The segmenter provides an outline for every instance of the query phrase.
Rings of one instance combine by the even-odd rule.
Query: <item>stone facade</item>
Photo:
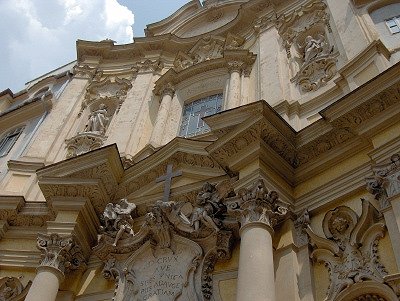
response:
[[[116,300],[310,301],[400,300],[400,34],[392,34],[385,22],[400,15],[400,3],[396,1],[372,0],[209,0],[201,2],[192,0],[165,20],[146,26],[146,36],[126,45],[114,45],[113,41],[77,41],[77,61],[27,84],[26,89],[14,94],[9,89],[0,93],[0,280],[0,300],[56,301],[69,300]],[[209,126],[198,136],[178,137],[183,115],[191,120],[188,126]],[[212,116],[206,102],[212,95],[222,95],[223,100]],[[194,100],[197,109],[185,111]]]

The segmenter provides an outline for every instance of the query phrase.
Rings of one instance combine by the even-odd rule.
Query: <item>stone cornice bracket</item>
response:
[[[372,168],[374,176],[366,179],[367,185],[367,189],[370,193],[374,195],[376,200],[378,200],[380,206],[380,210],[384,210],[388,209],[391,205],[388,199],[396,195],[400,194],[400,153],[396,153],[390,157],[390,163],[382,164],[373,166]]]
[[[268,191],[265,185],[264,180],[260,179],[250,189],[244,188],[240,189],[237,194],[238,201],[229,204],[228,212],[237,217],[241,225],[240,231],[247,227],[255,225],[261,226],[267,229],[272,235],[274,231],[274,227],[285,219],[289,214],[289,209],[290,205],[280,200],[276,191]]]
[[[97,70],[97,68],[89,66],[90,65],[84,64],[86,65],[75,65],[72,72],[75,78],[88,79],[92,79],[94,76]]]
[[[61,236],[55,233],[49,234],[44,234],[38,233],[37,246],[42,253],[42,259],[39,268],[51,268],[57,270],[61,276],[62,276],[71,271],[86,267],[85,259],[80,246],[76,242],[75,238],[72,236]]]
[[[13,277],[5,277],[0,279],[0,300],[3,301],[20,301],[24,300],[32,283],[30,280],[25,287],[24,287],[19,278]]]
[[[160,71],[164,68],[164,64],[163,62],[159,60],[155,60],[153,61],[149,59],[146,60],[142,62],[138,62],[136,65],[137,70],[140,72],[162,72]]]
[[[299,213],[294,221],[294,223],[295,235],[294,240],[297,247],[302,247],[306,245],[308,245],[309,241],[308,236],[306,232],[307,227],[310,225],[310,215],[308,209],[304,209],[300,214]]]

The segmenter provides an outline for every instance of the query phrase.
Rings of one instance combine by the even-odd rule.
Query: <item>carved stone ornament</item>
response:
[[[308,245],[309,241],[306,231],[307,228],[310,223],[310,217],[309,212],[306,208],[302,213],[298,215],[294,222],[295,232],[295,237],[294,237],[296,245],[300,247],[307,245]]]
[[[113,76],[109,75],[102,79],[102,73],[98,71],[98,76],[91,82],[87,89],[84,101],[82,103],[80,115],[86,107],[90,107],[94,103],[104,103],[114,110],[110,113],[118,112],[127,95],[127,91],[132,88],[131,80],[124,78],[120,78],[117,76]],[[133,77],[131,75],[129,78]]]
[[[345,206],[341,206],[328,212],[325,216],[323,222],[323,229],[326,239],[315,234],[309,225],[307,231],[314,249],[311,256],[316,262],[324,263],[328,270],[330,278],[330,282],[325,301],[331,301],[335,300],[339,293],[346,289],[350,289],[354,284],[369,280],[380,283],[384,283],[384,277],[387,273],[384,267],[380,262],[377,247],[379,239],[383,237],[385,233],[385,226],[381,223],[374,223],[374,218],[377,212],[367,200],[362,200],[362,213],[360,217],[351,209]]]
[[[79,133],[75,136],[69,139],[65,140],[67,151],[66,157],[71,158],[83,154],[101,147],[104,143],[107,137],[101,134],[94,132],[82,132],[84,133]]]
[[[179,52],[176,57],[174,63],[175,72],[179,72],[192,66],[200,63],[214,59],[222,58],[223,56],[224,50],[235,50],[240,49],[244,42],[244,38],[237,36],[233,34],[229,33],[226,38],[215,36],[210,36],[206,38],[201,39],[194,45],[190,51],[186,53],[182,52]]]
[[[391,162],[389,163],[375,166],[371,169],[373,169],[374,176],[366,179],[368,191],[373,194],[378,201],[382,210],[383,210],[391,206],[390,205],[388,198],[392,197],[400,193],[400,154],[395,154],[390,157]]]
[[[137,217],[134,204],[122,200],[117,204],[108,204],[102,217],[103,231],[99,237],[98,244],[94,249],[95,254],[105,262],[103,272],[104,278],[116,280],[115,301],[126,300],[210,300],[212,293],[212,274],[216,261],[230,258],[230,251],[232,240],[232,233],[225,227],[224,220],[226,209],[224,199],[231,191],[226,184],[216,185],[206,183],[197,196],[195,204],[188,202],[159,201],[148,207],[144,216]],[[142,224],[137,232],[133,231],[135,224]]]
[[[0,279],[0,301],[20,301],[24,300],[27,294],[32,282],[30,281],[29,280],[28,284],[24,287],[19,278],[14,277],[5,277]]]
[[[93,77],[96,72],[97,68],[93,67],[91,67],[88,65],[75,65],[73,68],[73,73],[76,78],[92,79]]]
[[[334,52],[334,48],[329,41],[328,36],[331,32],[329,21],[329,16],[326,11],[326,4],[321,1],[311,1],[299,8],[289,15],[280,17],[277,22],[278,30],[288,57],[292,72],[294,76],[291,81],[299,85],[303,92],[315,91],[332,79],[337,72],[336,67],[338,52]]]
[[[86,267],[85,259],[82,252],[80,246],[76,244],[75,239],[71,236],[60,236],[54,233],[50,234],[42,234],[38,233],[37,244],[38,249],[42,252],[42,259],[40,265],[53,268],[64,274],[77,269]]]
[[[239,190],[238,193],[237,200],[229,204],[229,210],[230,214],[237,216],[242,227],[255,222],[264,224],[272,233],[275,226],[286,218],[289,212],[290,205],[280,200],[277,191],[268,191],[263,180],[260,179],[255,183],[251,189],[244,188]]]

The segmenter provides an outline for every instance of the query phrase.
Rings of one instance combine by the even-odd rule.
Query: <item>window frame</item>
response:
[[[385,23],[387,27],[392,35],[395,34],[399,34],[400,32],[400,15],[392,17],[391,18],[385,19]],[[389,23],[390,21],[394,21],[395,25],[396,26],[390,26]],[[396,28],[397,31],[394,31],[391,29]]]
[[[191,101],[185,102],[183,105],[180,123],[179,126],[178,137],[191,138],[199,136],[207,133],[210,131],[208,125],[204,123],[201,127],[197,127],[197,129],[201,129],[188,134],[190,127],[190,116],[197,116],[198,122],[204,117],[212,115],[220,112],[223,110],[224,96],[224,92],[220,92],[211,94],[198,98],[196,98]],[[185,113],[189,106],[194,106],[194,103],[204,101],[208,99],[212,102],[211,97],[217,97],[215,101],[214,112],[210,114],[205,113],[211,107],[206,107],[203,116],[201,116],[201,111],[194,112],[190,112],[188,116],[189,116],[188,122],[186,126],[186,130],[182,133],[183,128],[181,127],[184,125],[186,116]],[[195,114],[199,112],[200,114]],[[190,110],[193,111],[193,109]]]
[[[3,135],[1,136],[0,141],[0,158],[7,156],[18,140],[21,134],[23,133],[25,126],[21,126],[15,128],[8,131]],[[11,140],[11,143],[8,142]]]

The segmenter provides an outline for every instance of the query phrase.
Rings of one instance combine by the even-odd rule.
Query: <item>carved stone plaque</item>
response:
[[[121,284],[125,287],[117,293],[116,300],[136,300],[140,301],[151,300],[163,301],[182,300],[200,300],[201,292],[200,287],[196,287],[195,272],[202,255],[202,249],[198,244],[185,238],[178,236],[174,236],[172,240],[171,248],[152,248],[150,242],[146,243],[127,259],[126,264],[127,269],[125,275],[126,279]]]

